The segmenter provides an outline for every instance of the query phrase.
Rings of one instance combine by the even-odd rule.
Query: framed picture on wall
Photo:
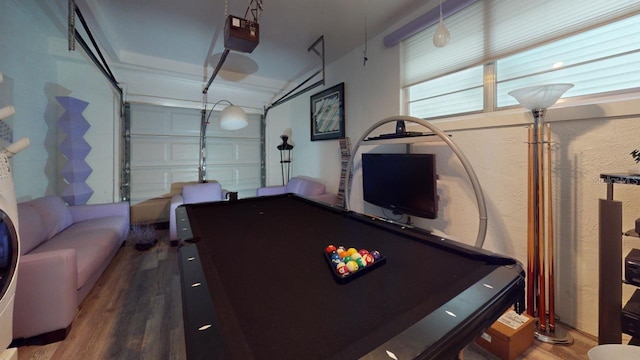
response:
[[[344,96],[344,82],[311,96],[310,108],[311,122],[311,141],[337,139],[345,136]]]

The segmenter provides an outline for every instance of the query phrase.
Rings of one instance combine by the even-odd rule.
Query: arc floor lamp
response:
[[[238,106],[236,106],[228,100],[220,100],[215,103],[207,116],[206,105],[206,100],[204,101],[204,107],[201,113],[200,140],[199,172],[199,182],[206,182],[206,136],[207,126],[209,123],[209,119],[216,106],[223,102],[229,103],[227,107],[223,109],[220,115],[220,127],[224,130],[238,130],[248,126],[248,117],[244,110]]]

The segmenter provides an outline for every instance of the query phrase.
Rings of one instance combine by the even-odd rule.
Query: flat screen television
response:
[[[364,200],[369,203],[392,210],[397,214],[403,214],[432,219],[437,219],[438,207],[436,163],[436,158],[434,154],[384,154],[364,153],[362,157],[362,175]]]

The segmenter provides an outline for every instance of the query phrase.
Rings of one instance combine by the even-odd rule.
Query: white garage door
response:
[[[179,192],[184,183],[198,182],[199,150],[199,142],[201,111],[197,109],[178,108],[139,104],[131,104],[130,115],[130,195],[133,222],[168,221],[168,209],[170,197]],[[215,111],[211,116],[207,131],[206,180],[220,182],[225,189],[238,192],[240,197],[254,196],[256,190],[260,185],[260,124],[259,115],[249,115],[249,125],[244,129],[233,131],[222,130],[219,125],[219,112]]]

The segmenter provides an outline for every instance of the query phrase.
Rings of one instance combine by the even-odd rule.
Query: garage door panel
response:
[[[199,109],[189,109],[166,107],[153,105],[131,104],[131,153],[130,157],[131,179],[131,203],[147,206],[161,206],[166,207],[154,212],[145,208],[144,214],[164,214],[155,221],[168,221],[167,203],[171,195],[179,192],[184,183],[198,182],[199,176],[199,139],[201,115]],[[255,196],[255,191],[260,183],[260,151],[260,123],[258,115],[250,115],[249,127],[235,131],[224,131],[219,128],[219,111],[212,114],[207,134],[207,179],[219,181],[225,189],[239,192],[240,197]],[[164,198],[163,202],[156,201]]]
[[[238,142],[236,145],[236,152],[237,150],[236,160],[237,162],[246,163],[260,163],[260,150],[261,152],[260,144],[255,142]]]
[[[137,134],[158,134],[162,135],[167,133],[166,128],[169,118],[169,114],[160,109],[155,107],[142,106],[140,107],[136,107],[135,116],[135,122],[132,122],[130,131],[132,135]]]
[[[196,165],[199,161],[199,143],[191,141],[173,140],[172,142],[171,139],[169,144],[170,151],[170,155],[171,163],[174,164],[195,163]]]
[[[259,142],[248,140],[238,141],[234,142],[229,140],[221,140],[217,139],[213,141],[208,139],[207,143],[207,163],[214,165],[225,165],[231,163],[241,163],[245,164],[250,163],[260,163],[260,152],[261,150]]]
[[[182,169],[173,169],[169,172],[170,176],[170,180],[171,184],[184,183],[188,183],[197,181],[198,177],[198,170],[197,165],[195,167],[191,166],[192,167],[186,167]]]
[[[137,203],[149,199],[164,196],[169,193],[168,179],[169,175],[167,169],[148,168],[146,169],[137,169],[135,176],[131,178],[131,199],[132,203]]]
[[[199,137],[200,133],[200,129],[201,115],[185,112],[179,112],[175,113],[172,113],[169,121],[168,128],[171,133],[175,134],[195,136]],[[191,108],[188,112],[192,112]]]
[[[208,166],[223,165],[235,161],[235,145],[230,142],[214,142],[216,143],[207,142],[207,162]]]
[[[207,166],[207,180],[212,181],[216,181],[221,183],[222,187],[228,190],[232,190],[234,182],[234,171],[233,167],[229,166],[215,167],[211,167]]]
[[[168,151],[167,150],[167,143],[159,139],[147,138],[136,138],[132,137],[131,146],[131,166],[145,166],[157,164],[166,164],[168,159],[167,158]]]
[[[236,171],[237,176],[236,177],[236,188],[239,193],[239,197],[247,197],[256,196],[257,187],[259,189],[261,182],[261,174],[259,165],[249,165],[238,167]]]
[[[219,166],[207,171],[208,176],[206,177],[210,180],[215,180],[221,183],[224,188],[231,191],[237,191],[241,197],[255,196],[257,188],[260,186],[260,164],[248,164],[246,165],[235,165]]]

